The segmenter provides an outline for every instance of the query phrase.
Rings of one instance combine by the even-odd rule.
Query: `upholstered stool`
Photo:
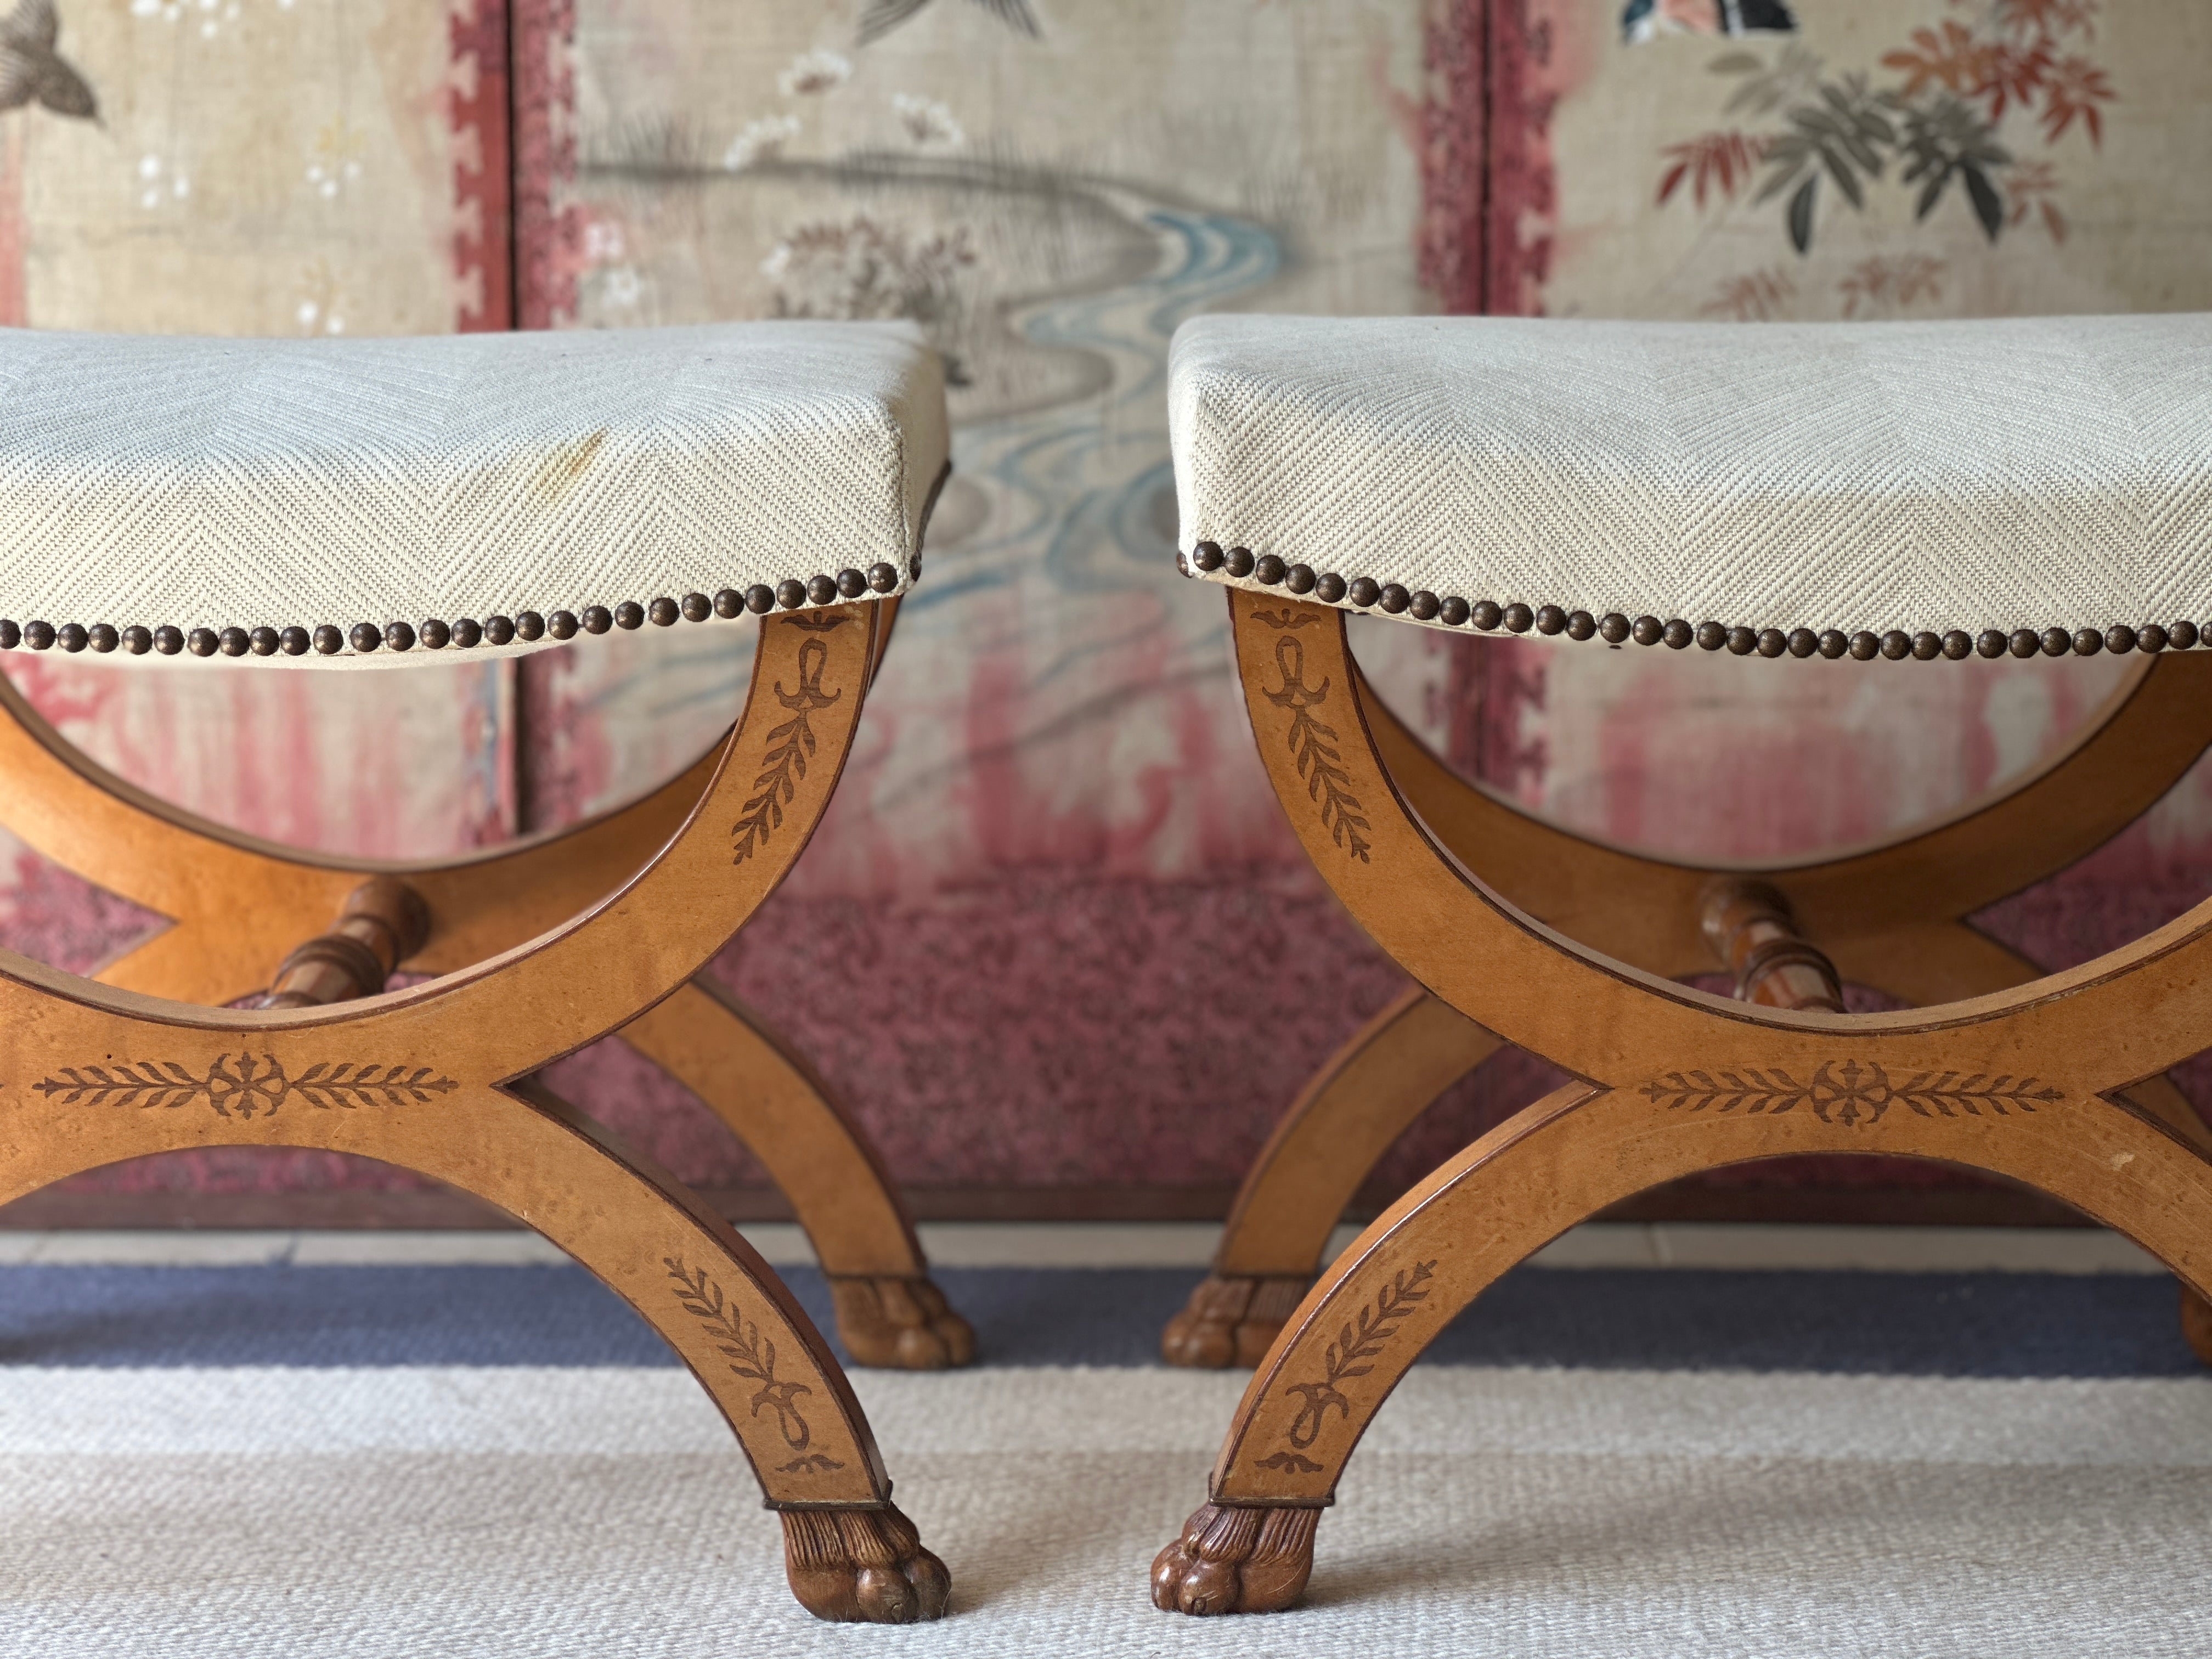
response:
[[[2204,1354],[2212,1273],[2212,1139],[2164,1072],[2212,1044],[2212,903],[2083,968],[2046,976],[1965,918],[2090,851],[2153,803],[2212,742],[2212,653],[2194,650],[2212,616],[2212,316],[2163,316],[1919,325],[1716,325],[1472,319],[1201,319],[1176,335],[1170,392],[1186,573],[1226,585],[1240,675],[1260,754],[1310,858],[1358,921],[1422,986],[1380,1014],[1310,1085],[1248,1180],[1212,1278],[1167,1334],[1170,1359],[1256,1364],[1198,1513],[1154,1565],[1154,1599],[1189,1613],[1283,1607],[1304,1586],[1317,1521],[1368,1421],[1429,1340],[1490,1282],[1565,1229],[1634,1192],[1702,1170],[1790,1153],[1878,1152],[1942,1160],[2033,1185],[2136,1240],[2182,1279],[2185,1328]],[[2134,665],[2089,731],[2006,791],[1888,843],[1814,861],[1720,872],[1630,854],[1549,827],[1449,773],[1373,696],[1346,644],[1346,611],[1462,633],[1529,632],[1611,647],[1853,659],[1865,673],[1939,674],[1966,656],[2131,653]],[[1510,1042],[1576,1079],[1486,1134],[1413,1188],[1304,1291],[1332,1225],[1371,1162],[1444,1085]],[[1842,982],[1870,985],[1925,1012],[1846,1014]],[[1236,992],[1237,1018],[1298,1019],[1251,986]],[[1735,976],[1735,1001],[1673,982],[1720,968]]]
[[[868,1427],[833,1355],[775,1275],[727,1224],[551,1093],[534,1074],[556,1058],[615,1031],[691,1087],[763,1158],[814,1237],[856,1358],[917,1366],[965,1362],[973,1340],[929,1283],[910,1225],[864,1142],[803,1061],[699,972],[788,872],[822,816],[845,760],[948,456],[940,365],[902,326],[792,323],[646,331],[323,343],[0,333],[0,646],[240,673],[323,664],[386,671],[533,650],[609,627],[757,625],[757,653],[744,711],[719,749],[639,804],[565,833],[438,868],[374,868],[266,845],[173,811],[76,756],[9,690],[0,731],[0,821],[47,855],[174,921],[91,981],[0,957],[0,1200],[81,1170],[154,1152],[222,1145],[327,1148],[419,1170],[491,1201],[547,1236],[622,1295],[678,1352],[724,1413],[784,1523],[793,1589],[822,1617],[899,1622],[942,1612],[947,1577],[898,1510]],[[398,968],[436,977],[387,994]],[[254,1012],[220,1006],[267,986]]]

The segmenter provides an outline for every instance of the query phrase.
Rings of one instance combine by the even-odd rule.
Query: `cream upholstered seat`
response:
[[[923,523],[948,457],[941,366],[908,325],[781,322],[626,331],[315,341],[115,336],[0,329],[0,647],[318,660],[417,649],[522,649],[586,632],[902,593],[916,574]]]
[[[1782,655],[1930,656],[2189,647],[2212,617],[2212,314],[1956,322],[1754,325],[1491,319],[1200,318],[1178,330],[1172,349],[1170,416],[1187,570],[1449,628],[1496,628]]]

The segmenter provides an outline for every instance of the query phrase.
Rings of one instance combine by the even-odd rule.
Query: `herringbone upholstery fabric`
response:
[[[1171,349],[1171,425],[1185,551],[1204,542],[1444,597],[1763,629],[1934,632],[2212,622],[2212,314],[1957,322],[1752,325],[1492,319],[1344,319],[1209,315],[1182,325]]]
[[[0,329],[0,616],[18,622],[223,629],[574,612],[891,564],[902,592],[912,578],[926,505],[948,454],[941,367],[915,331],[904,325],[777,322],[678,328],[333,341],[107,336]]]

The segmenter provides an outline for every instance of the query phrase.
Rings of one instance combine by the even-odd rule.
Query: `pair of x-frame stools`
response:
[[[2192,623],[2125,619],[2212,614],[2212,332],[2200,319],[1803,330],[1251,319],[1206,319],[1178,338],[1170,397],[1188,574],[1226,581],[1242,685],[1261,757],[1307,853],[1357,919],[1419,981],[1316,1079],[1253,1171],[1211,1279],[1168,1336],[1171,1358],[1257,1364],[1200,1510],[1154,1565],[1154,1599],[1188,1613],[1285,1607],[1305,1585],[1317,1521],[1365,1424],[1435,1332],[1502,1272],[1585,1216],[1656,1182],[1729,1163],[1808,1152],[1884,1152],[1990,1170],[2055,1194],[2154,1250],[2198,1297],[2212,1287],[2212,1173],[2203,1129],[2162,1073],[2212,1038],[2212,914],[2192,914],[2087,967],[2044,978],[1965,918],[2094,847],[2154,801],[2212,738],[2212,676]],[[920,1367],[965,1361],[972,1338],[933,1290],[896,1198],[807,1067],[698,974],[792,866],[837,782],[945,460],[940,372],[915,335],[868,325],[781,325],[499,339],[252,344],[0,335],[15,400],[0,416],[0,647],[375,665],[534,648],[586,630],[759,618],[751,691],[720,751],[635,805],[561,836],[451,866],[367,871],[252,842],[155,803],[78,757],[10,691],[0,733],[11,830],[175,924],[91,980],[0,960],[0,1200],[118,1158],[207,1145],[324,1146],[421,1170],[501,1206],[591,1267],[667,1339],[721,1408],[783,1521],[792,1587],[818,1615],[897,1623],[943,1612],[950,1581],[904,1518],[842,1371],[774,1274],[729,1227],[545,1089],[546,1063],[614,1031],[689,1085],[760,1153],[815,1237],[855,1358]],[[1836,662],[2145,650],[2092,732],[2002,795],[1886,846],[1753,872],[1693,870],[1568,836],[1454,779],[1372,696],[1351,652],[1346,610],[1431,625]],[[1431,1174],[1305,1290],[1329,1230],[1372,1158],[1442,1086],[1510,1041],[1574,1078]],[[1999,366],[1978,436],[1952,433],[1962,362]],[[1928,1007],[1892,1015],[1843,1012],[1844,979]],[[1675,984],[1719,961],[1737,977],[1735,1001]],[[2057,374],[2079,407],[2066,440],[2045,406]],[[258,1008],[216,1006],[266,983]],[[386,992],[398,967],[434,977]]]

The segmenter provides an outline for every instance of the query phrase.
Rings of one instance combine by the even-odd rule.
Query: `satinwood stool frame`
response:
[[[1794,1153],[1875,1152],[1942,1161],[2002,1176],[2051,1194],[2142,1244],[2182,1280],[2185,1328],[2203,1353],[2212,1272],[2212,1139],[2164,1073],[2212,1043],[2212,902],[2094,963],[2047,976],[1964,918],[2091,851],[2154,802],[2212,742],[2212,653],[2166,653],[2135,669],[2069,749],[1994,796],[1899,840],[1797,866],[1718,872],[1639,857],[1550,827],[1456,779],[1387,711],[1360,675],[1337,610],[1239,590],[1228,596],[1241,679],[1260,754],[1308,855],[1356,919],[1420,983],[1370,1022],[1309,1085],[1247,1181],[1212,1278],[1168,1334],[1170,1358],[1258,1364],[1214,1466],[1208,1502],[1153,1565],[1159,1605],[1196,1614],[1285,1607],[1304,1589],[1318,1518],[1367,1424],[1428,1341],[1497,1277],[1569,1227],[1634,1193],[1697,1171]],[[1376,1219],[1298,1299],[1334,1224],[1370,1164],[1438,1092],[1506,1042],[1540,1056],[1574,1079],[1449,1159]],[[1837,1012],[1846,979],[1921,1006],[1880,1015]],[[1673,981],[1723,966],[1736,974],[1741,1000],[1718,998]]]
[[[216,1146],[276,1146],[347,1152],[428,1175],[488,1201],[538,1231],[615,1290],[676,1350],[728,1421],[785,1530],[787,1576],[800,1602],[822,1617],[898,1623],[942,1613],[948,1577],[897,1508],[868,1425],[833,1354],[774,1273],[721,1217],[549,1091],[535,1076],[550,1062],[613,1031],[688,1085],[759,1154],[794,1204],[833,1279],[842,1328],[856,1357],[915,1367],[965,1361],[973,1339],[932,1287],[906,1216],[862,1139],[802,1060],[699,972],[786,876],[821,818],[847,758],[894,606],[867,601],[764,615],[744,710],[717,750],[636,805],[558,836],[443,867],[373,867],[319,860],[197,822],[101,771],[64,743],[10,687],[0,692],[0,770],[10,785],[1,818],[31,845],[95,883],[173,919],[173,925],[87,979],[0,955],[0,1202],[86,1170],[154,1152]],[[275,988],[257,1010],[216,1006],[265,984],[281,956]],[[386,994],[384,976],[396,964],[438,977]]]
[[[2135,821],[2212,744],[2212,656],[2170,654],[2140,659],[2062,750],[1993,796],[1878,845],[1820,855],[1815,861],[1719,869],[1650,858],[1567,832],[1458,777],[1361,680],[1362,708],[1376,744],[1413,811],[1445,848],[1480,857],[1483,880],[1522,910],[1601,952],[1667,979],[1688,978],[1723,969],[1701,912],[1717,876],[1753,879],[1782,893],[1840,976],[1921,1006],[2009,989],[2036,979],[2042,970],[1967,921],[1972,914],[2067,866]],[[1405,991],[1352,1036],[1307,1082],[1244,1176],[1206,1278],[1164,1328],[1162,1350],[1167,1363],[1196,1367],[1255,1366],[1314,1279],[1333,1229],[1387,1148],[1448,1088],[1506,1045],[1418,985]],[[2130,1097],[2199,1146],[2212,1146],[2202,1118],[2165,1077],[2144,1079]],[[2212,1325],[2197,1298],[2184,1296],[2185,1330],[2199,1353],[2212,1362]]]
[[[268,983],[271,963],[339,910],[349,892],[372,873],[397,878],[428,908],[426,938],[398,956],[401,969],[431,975],[452,972],[533,937],[612,891],[674,834],[706,789],[723,744],[640,801],[577,826],[442,866],[337,861],[270,844],[194,817],[105,772],[63,740],[4,678],[0,678],[0,772],[12,785],[0,802],[0,823],[44,855],[98,885],[170,919],[170,927],[96,970],[100,982],[151,996],[213,1006],[235,1001]],[[620,1030],[619,1037],[693,1091],[765,1167],[810,1238],[830,1287],[841,1337],[855,1364],[916,1370],[967,1364],[974,1357],[973,1332],[933,1284],[902,1198],[842,1103],[799,1051],[740,1000],[702,974]],[[887,646],[900,601],[884,599],[878,658]]]

